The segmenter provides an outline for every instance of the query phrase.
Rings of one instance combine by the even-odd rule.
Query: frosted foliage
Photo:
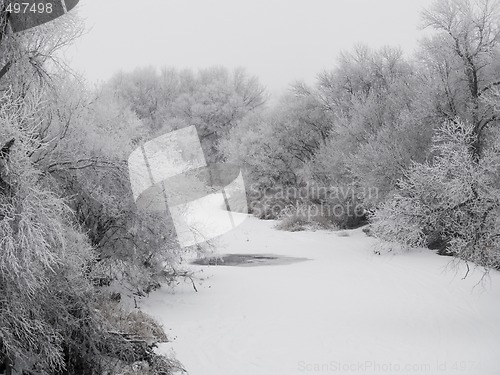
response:
[[[472,125],[462,123],[446,122],[437,132],[433,140],[433,151],[436,155],[432,163],[415,163],[406,176],[398,182],[398,190],[393,200],[384,204],[374,217],[374,230],[378,237],[389,242],[395,242],[411,247],[426,245],[432,239],[439,239],[445,242],[447,250],[466,260],[470,260],[482,265],[497,267],[500,263],[500,223],[499,219],[500,209],[500,193],[498,179],[500,164],[500,150],[493,148],[487,151],[479,161],[475,160],[469,146],[474,143],[475,138]]]

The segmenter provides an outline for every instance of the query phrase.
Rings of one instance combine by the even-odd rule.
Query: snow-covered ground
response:
[[[191,375],[282,375],[305,374],[433,374],[500,375],[500,274],[494,271],[483,284],[476,285],[482,275],[482,270],[473,271],[462,281],[465,270],[450,267],[451,258],[437,256],[428,250],[396,255],[374,255],[372,248],[375,239],[366,237],[362,230],[346,231],[350,236],[340,236],[335,232],[320,231],[290,233],[273,229],[275,222],[249,218],[238,228],[222,237],[218,246],[219,253],[261,253],[310,258],[310,260],[292,264],[248,267],[214,266],[191,266],[203,272],[199,275],[209,278],[195,292],[190,284],[181,285],[173,293],[167,289],[158,291],[142,302],[142,308],[158,318],[173,341],[159,347],[160,351],[173,351]]]

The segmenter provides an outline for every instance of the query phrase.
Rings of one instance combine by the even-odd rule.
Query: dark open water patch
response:
[[[307,258],[288,257],[279,255],[269,254],[223,254],[223,255],[201,258],[191,262],[191,264],[200,265],[227,266],[251,266],[274,265],[285,265],[308,260]]]

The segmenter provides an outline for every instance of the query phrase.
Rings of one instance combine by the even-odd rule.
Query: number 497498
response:
[[[12,13],[52,13],[53,9],[52,3],[39,2],[39,3],[16,2],[12,2],[6,5],[5,11]]]

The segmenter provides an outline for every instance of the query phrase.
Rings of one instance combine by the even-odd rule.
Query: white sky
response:
[[[408,53],[412,53],[421,34],[419,27],[421,8],[432,4],[431,0],[201,0],[80,0],[79,13],[86,21],[88,33],[80,38],[66,53],[72,67],[84,75],[91,82],[105,80],[119,70],[129,71],[137,67],[150,65],[197,69],[214,65],[221,65],[231,68],[242,66],[250,73],[258,76],[271,93],[279,93],[295,80],[303,80],[312,84],[317,73],[325,69],[332,68],[340,51],[352,48],[357,43],[364,43],[372,47],[387,45],[400,46]]]

